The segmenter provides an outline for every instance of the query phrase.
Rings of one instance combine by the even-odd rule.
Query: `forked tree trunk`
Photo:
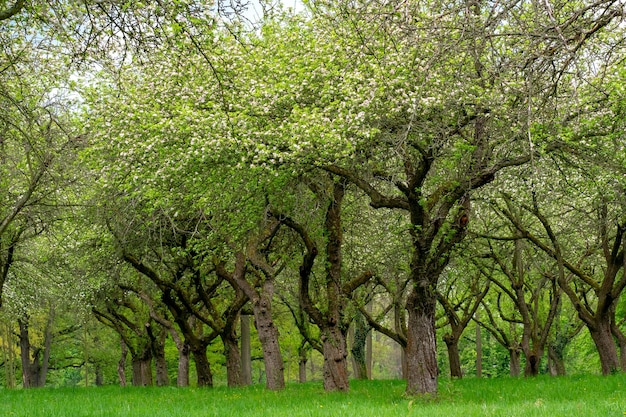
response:
[[[430,291],[427,286],[415,284],[406,302],[408,317],[406,354],[407,362],[407,383],[406,394],[413,395],[436,394],[438,385],[438,368],[436,354],[435,316],[436,298]]]
[[[327,391],[349,391],[349,385],[347,359],[347,349],[345,336],[337,325],[331,325],[322,330],[323,351],[324,361],[324,389]]]
[[[273,294],[273,290],[264,288],[258,296],[253,301],[253,309],[257,331],[263,354],[266,377],[266,387],[271,390],[280,390],[285,387],[284,374],[284,365],[282,359],[278,337],[278,331],[273,322],[271,310],[271,294]],[[274,284],[266,282],[266,286]]]

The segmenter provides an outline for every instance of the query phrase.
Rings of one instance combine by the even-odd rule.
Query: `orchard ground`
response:
[[[360,417],[409,416],[447,417],[454,416],[547,416],[626,416],[626,374],[618,374],[604,377],[592,375],[560,377],[512,378],[441,380],[437,399],[408,398],[403,394],[406,382],[396,380],[364,381],[351,381],[351,391],[347,393],[324,393],[321,383],[289,384],[284,391],[272,392],[259,385],[236,389],[221,387],[210,389],[186,388],[124,388],[112,386],[93,388],[72,388],[16,390],[1,389],[0,416],[45,417],[122,417],[268,416],[276,417],[356,416]]]

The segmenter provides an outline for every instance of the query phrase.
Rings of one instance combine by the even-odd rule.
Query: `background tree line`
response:
[[[252,383],[251,363],[262,364],[259,376],[270,390],[285,387],[285,363],[298,362],[301,381],[313,350],[320,353],[325,390],[349,390],[349,357],[354,361],[353,376],[371,378],[371,330],[391,341],[377,347],[401,352],[395,368],[407,381],[407,394],[436,394],[439,375],[447,364],[452,376],[496,374],[507,368],[512,375],[563,374],[569,366],[589,372],[587,353],[597,358],[602,374],[626,370],[623,291],[626,284],[626,160],[623,118],[623,2],[606,0],[594,2],[457,1],[306,2],[305,12],[296,14],[262,2],[263,18],[251,22],[243,4],[193,2],[0,2],[0,78],[0,151],[3,191],[0,206],[0,298],[5,325],[2,340],[6,386],[18,385],[17,362],[23,386],[43,386],[50,370],[63,372],[65,383],[104,383],[113,363],[119,382],[144,385],[173,383],[172,368],[178,385],[214,385],[215,366],[224,364],[228,386]],[[570,345],[584,346],[572,356]]]

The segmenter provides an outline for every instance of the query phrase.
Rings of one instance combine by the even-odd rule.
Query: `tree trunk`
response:
[[[197,380],[197,387],[213,387],[213,381],[212,374],[209,361],[208,360],[206,352],[206,346],[202,345],[196,347],[192,346],[191,351],[195,364],[196,368]]]
[[[521,373],[520,349],[516,348],[509,348],[510,362],[510,376],[515,377],[519,377]]]
[[[239,349],[237,340],[233,334],[222,334],[221,337],[223,342],[227,373],[227,383],[228,387],[237,387],[242,385],[242,368],[241,355]]]
[[[540,363],[543,355],[543,351],[539,350],[540,351],[531,351],[525,354],[526,359],[526,363],[524,373],[526,377],[538,376],[540,368]]]
[[[120,339],[121,350],[120,359],[118,362],[117,370],[118,376],[120,382],[120,386],[125,387],[127,386],[127,382],[125,369],[126,365],[126,361],[128,353],[128,348],[124,340]]]
[[[253,309],[257,331],[262,349],[264,361],[266,377],[266,387],[271,390],[280,390],[285,387],[284,374],[284,368],[278,339],[279,335],[278,330],[274,325],[271,313],[271,299],[272,289],[267,288],[263,288],[263,290],[253,302]],[[265,286],[273,285],[266,281]]]
[[[163,328],[160,332],[157,338],[152,339],[152,347],[155,360],[156,380],[157,386],[169,386],[169,381],[168,368],[166,359],[165,354],[165,339],[167,335],[167,330]]]
[[[19,341],[21,357],[23,382],[23,387],[26,388],[36,387],[38,382],[38,374],[37,370],[38,364],[38,359],[36,356],[34,361],[31,362],[31,348],[29,334],[29,330],[27,320],[18,320],[20,331]]]
[[[141,351],[135,354],[134,357],[131,353],[132,370],[133,372],[132,381],[133,386],[153,386],[152,369],[152,352],[148,346]]]
[[[307,380],[307,376],[306,367],[308,359],[308,350],[306,347],[306,342],[302,342],[298,349],[299,363],[299,383],[305,383]]]
[[[556,348],[555,346],[549,345],[548,350],[548,355],[550,359],[551,365],[551,373],[555,376],[562,376],[566,375],[566,371],[564,363],[564,356],[563,352]]]
[[[430,289],[416,282],[406,302],[408,318],[406,356],[407,360],[407,383],[406,394],[411,395],[436,394],[438,386],[438,369],[436,352],[435,316],[436,298]]]
[[[458,347],[458,338],[453,335],[449,333],[444,335],[443,339],[446,345],[448,354],[450,370],[450,374],[452,378],[462,378],[462,373],[461,366],[460,355]]]
[[[178,348],[179,354],[178,358],[177,379],[177,387],[189,387],[189,374],[190,352],[190,348],[188,342],[183,342],[181,346]]]
[[[95,370],[94,368],[95,376],[95,386],[99,387],[104,385],[104,377],[102,367],[100,364],[95,364]]]
[[[241,335],[241,379],[243,385],[252,385],[251,347],[251,339],[250,316],[246,314],[242,314],[240,317]]]
[[[331,325],[322,330],[323,351],[324,361],[324,387],[325,391],[349,391],[349,386],[347,360],[347,349],[345,336],[337,325]]]
[[[617,349],[611,330],[611,325],[609,320],[596,320],[600,322],[596,324],[593,329],[589,327],[590,334],[596,346],[600,359],[602,371],[602,375],[608,375],[620,370],[620,363],[618,357]]]

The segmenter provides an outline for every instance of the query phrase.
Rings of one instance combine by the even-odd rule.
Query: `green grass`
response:
[[[440,384],[440,392],[436,400],[426,400],[404,397],[404,381],[353,381],[349,393],[324,393],[320,383],[291,384],[282,392],[269,392],[260,386],[232,389],[222,387],[213,389],[136,388],[103,387],[97,388],[14,390],[0,389],[0,416],[47,417],[128,417],[145,416],[156,417],[261,416],[284,417],[351,416],[361,417],[404,416],[452,417],[491,416],[581,416],[624,417],[626,413],[626,375],[615,375],[610,377],[586,376],[559,378],[542,377],[531,379],[487,379],[443,380]]]

